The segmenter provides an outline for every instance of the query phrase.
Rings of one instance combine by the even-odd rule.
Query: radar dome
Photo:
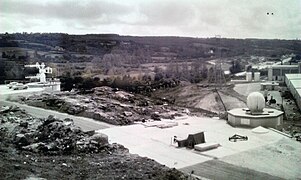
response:
[[[265,101],[264,97],[261,93],[257,92],[252,92],[254,93],[250,93],[247,98],[247,105],[250,111],[253,112],[262,112],[264,107],[265,107]]]

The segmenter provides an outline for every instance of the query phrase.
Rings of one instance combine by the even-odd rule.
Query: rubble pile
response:
[[[109,144],[107,135],[102,134],[98,134],[93,131],[84,132],[79,128],[74,125],[71,119],[60,120],[52,116],[44,119],[33,117],[15,105],[10,107],[0,107],[0,170],[1,178],[6,179],[180,179],[188,179],[189,177],[175,169],[171,169],[150,159],[130,154],[126,148],[118,144]]]
[[[176,111],[172,110],[169,106],[161,105],[167,103],[157,103],[158,100],[154,101],[148,98],[139,95],[135,95],[122,91],[113,89],[109,87],[98,87],[93,89],[93,93],[84,95],[74,92],[63,92],[56,94],[51,94],[45,93],[38,95],[32,95],[28,97],[19,97],[18,101],[29,105],[55,110],[73,115],[76,115],[86,117],[116,125],[124,125],[131,124],[136,121],[143,121],[148,119],[159,120],[162,118],[168,119],[172,119],[176,116],[181,115]]]
[[[294,138],[297,141],[301,142],[301,124],[296,124],[298,123],[292,124],[288,124],[292,122],[285,122],[283,130],[283,132],[291,136],[293,140]]]
[[[53,155],[64,154],[71,154],[75,152],[94,153],[109,151],[110,147],[107,136],[103,134],[95,134],[94,131],[88,132],[83,132],[80,128],[75,126],[72,119],[59,120],[52,116],[45,119],[34,118],[16,106],[2,108],[0,112],[2,114],[1,118],[0,135],[10,137],[12,143],[19,149],[40,153]]]

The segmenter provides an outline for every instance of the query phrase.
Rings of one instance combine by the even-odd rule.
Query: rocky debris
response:
[[[151,116],[151,118],[154,120],[161,120],[160,115],[159,114],[155,112],[156,113],[152,113]]]
[[[128,111],[125,111],[123,114],[127,117],[129,117],[133,115],[133,113]]]
[[[11,139],[12,143],[19,149],[30,151],[37,153],[49,154],[53,155],[60,154],[70,154],[76,152],[89,152],[93,153],[102,151],[110,148],[108,142],[108,136],[101,134],[95,134],[95,132],[85,133],[80,128],[75,126],[72,119],[67,119],[61,120],[51,116],[45,119],[32,118],[28,114],[24,113],[21,109],[17,107],[12,106],[10,107],[5,107],[1,109],[1,118],[0,135],[3,136],[8,135]]]
[[[163,165],[159,164],[153,160],[135,155],[129,154],[128,149],[118,144],[108,144],[108,136],[91,131],[83,132],[80,128],[76,127],[71,119],[67,119],[61,120],[51,116],[44,119],[34,118],[18,107],[13,106],[11,107],[2,107],[0,111],[0,170],[1,178],[6,179],[177,179],[188,179],[188,176],[175,169],[170,169]]]
[[[16,100],[30,105],[45,108],[80,116],[86,117],[116,125],[125,125],[132,124],[136,121],[141,121],[146,119],[161,120],[161,118],[172,119],[176,116],[181,115],[182,109],[171,111],[170,106],[166,106],[166,98],[153,100],[140,95],[136,95],[108,87],[97,87],[93,89],[93,93],[81,95],[75,92],[63,92],[56,94],[45,93],[37,95],[32,95],[26,98],[21,96]]]
[[[282,131],[284,132],[290,135],[291,135],[291,137],[297,141],[301,142],[301,125],[299,124],[294,124],[290,126],[289,126],[284,130]]]
[[[9,112],[10,108],[9,106],[2,106],[0,110],[1,115],[3,113],[5,113]]]

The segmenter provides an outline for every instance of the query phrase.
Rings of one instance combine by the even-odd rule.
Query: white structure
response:
[[[250,113],[258,113],[256,112],[260,113],[264,111],[263,110],[265,106],[265,101],[264,97],[261,93],[257,92],[253,92],[252,94],[251,92],[247,98],[247,106],[248,106],[250,111],[252,112]]]
[[[297,104],[300,110],[301,110],[301,74],[286,74],[285,77],[285,82],[289,90],[293,96],[296,101]]]
[[[48,67],[45,68],[45,64],[43,63],[40,65],[38,62],[34,65],[26,65],[23,67],[34,67],[39,69],[39,73],[35,76],[28,76],[25,78],[30,78],[30,79],[34,78],[39,79],[41,83],[46,83],[46,73],[48,74],[52,74],[52,68]]]
[[[265,108],[265,101],[264,97],[261,93],[257,92],[250,93],[247,99],[247,103],[248,109],[242,108],[236,108],[229,111],[228,112],[228,123],[233,126],[237,126],[256,127],[261,126],[266,127],[270,127],[278,129],[282,129],[283,119],[283,112],[278,110],[269,108]]]
[[[260,72],[255,72],[254,75],[254,81],[260,81]]]
[[[246,75],[246,81],[252,81],[252,72],[247,72]]]
[[[297,63],[299,64],[293,65],[274,65],[269,67],[268,70],[268,80],[271,81],[284,81],[285,74],[294,74],[301,73],[301,62]]]
[[[279,83],[275,82],[264,82],[260,84],[261,86],[261,91],[266,90],[272,91],[280,89],[279,88]]]
[[[26,78],[34,79],[38,79],[41,80],[37,83],[38,82],[28,83],[29,88],[30,87],[42,87],[47,91],[60,91],[60,83],[59,79],[54,79],[51,81],[46,81],[46,74],[52,74],[52,68],[48,67],[47,66],[46,68],[44,63],[41,63],[41,65],[37,62],[36,64],[32,65],[26,65],[23,67],[34,67],[39,69],[39,73],[34,76],[27,76]]]

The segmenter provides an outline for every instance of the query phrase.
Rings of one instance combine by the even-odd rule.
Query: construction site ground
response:
[[[103,134],[96,134],[94,131],[84,132],[78,127],[74,125],[73,120],[69,118],[65,119],[58,119],[53,116],[45,118],[37,118],[28,114],[25,110],[15,106],[1,106],[0,111],[0,179],[187,179],[188,176],[175,169],[171,169],[158,163],[151,159],[128,153],[128,149],[121,145],[108,143],[108,137]]]
[[[265,134],[254,133],[251,129],[239,128],[234,128],[226,123],[226,121],[203,117],[188,116],[187,118],[175,120],[179,126],[163,129],[155,127],[146,127],[142,124],[131,125],[127,126],[104,129],[98,132],[108,134],[110,143],[120,143],[129,149],[130,153],[137,154],[143,157],[148,157],[156,161],[169,167],[174,167],[188,173],[194,171],[195,176],[213,179],[218,179],[222,177],[228,177],[231,179],[250,179],[254,178],[281,179],[298,179],[301,175],[299,169],[301,162],[301,144],[289,138],[270,130]],[[220,147],[209,151],[201,152],[184,148],[177,148],[177,144],[173,143],[173,137],[182,138],[187,138],[188,134],[198,133],[202,131],[205,133],[205,141],[209,143],[219,143]],[[232,142],[228,139],[235,134],[243,135],[248,137],[248,141],[242,141]],[[215,162],[218,161],[217,166],[201,168],[211,161]]]
[[[253,133],[250,129],[230,127],[225,120],[210,117],[217,116],[229,109],[239,107],[246,107],[246,102],[247,92],[252,92],[258,90],[258,85],[251,84],[235,85],[228,85],[216,91],[214,87],[210,87],[201,85],[193,85],[181,86],[173,89],[156,91],[153,95],[155,97],[164,97],[168,98],[171,96],[175,98],[175,106],[191,108],[191,115],[178,118],[174,120],[179,125],[169,128],[147,127],[141,122],[136,122],[132,125],[120,126],[111,126],[97,131],[106,134],[109,138],[109,143],[118,143],[128,148],[130,153],[153,159],[161,164],[171,168],[176,168],[188,174],[193,172],[194,176],[203,178],[216,179],[227,177],[231,177],[231,179],[296,179],[301,177],[299,169],[301,162],[301,144],[285,136],[270,130],[265,134],[261,134]],[[190,149],[182,148],[177,148],[173,140],[174,135],[181,139],[187,138],[188,134],[198,133],[204,130],[206,142],[220,143],[220,147],[207,151],[201,153]],[[230,142],[228,138],[235,134],[238,134],[249,137],[247,141]],[[51,166],[65,166],[67,163],[54,159],[58,163]],[[20,168],[20,164],[15,167],[6,165],[11,168]],[[10,161],[2,157],[7,165]],[[85,162],[90,162],[97,163],[89,159]],[[19,157],[21,163],[24,157]],[[28,167],[21,165],[21,169]],[[67,173],[71,173],[75,171],[67,171]],[[212,164],[217,165],[210,168]],[[30,172],[35,170],[28,169]],[[199,116],[193,116],[194,113]],[[70,166],[74,169],[75,166]]]
[[[215,114],[216,116],[220,113],[224,113],[225,111],[233,108],[246,107],[246,97],[240,94],[233,90],[233,85],[228,85],[221,88],[217,88],[217,92],[213,86],[208,86],[201,84],[191,84],[189,85],[181,86],[168,90],[159,90],[153,93],[153,97],[166,97],[171,96],[175,98],[175,103],[177,106],[190,108],[194,109],[195,107],[199,112],[203,112],[204,115],[210,115]],[[223,105],[224,102],[225,108]]]
[[[27,111],[27,112],[35,117],[40,118],[44,118],[50,116],[48,115],[52,115],[56,117],[61,119],[70,118],[74,120],[75,125],[79,126],[80,127],[85,131],[97,130],[98,129],[107,128],[113,126],[113,125],[106,123],[94,120],[90,118],[81,117],[72,115],[69,114],[56,111],[37,107],[27,105],[16,102],[7,101],[6,99],[8,99],[22,95],[23,96],[29,95],[32,94],[38,94],[36,95],[43,93],[44,89],[42,88],[31,88],[24,90],[12,90],[3,85],[0,85],[0,105],[3,106],[17,106]]]

